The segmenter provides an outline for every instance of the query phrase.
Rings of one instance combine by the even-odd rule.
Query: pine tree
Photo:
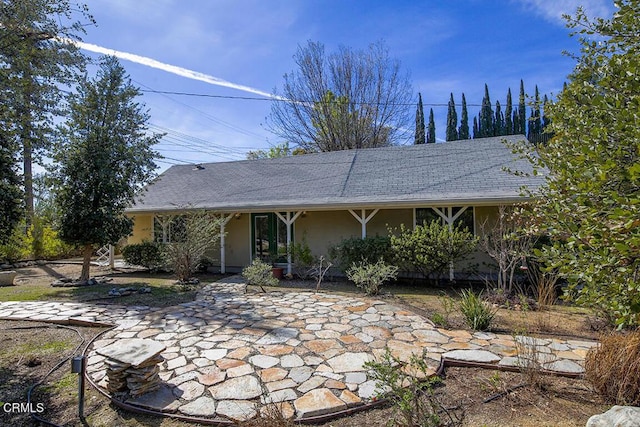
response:
[[[426,141],[428,143],[435,143],[436,141],[436,131],[434,118],[433,109],[430,109],[428,125],[428,131]]]
[[[22,191],[20,187],[21,181],[16,167],[17,159],[16,160],[17,145],[3,124],[0,128],[0,245],[8,242],[12,233],[16,227],[23,213],[22,204]],[[6,111],[6,103],[0,103],[0,120],[4,121],[4,114]]]
[[[461,119],[460,126],[458,130],[458,138],[461,140],[465,140],[470,138],[469,127],[469,122],[467,106],[466,99],[464,93],[462,95],[462,106]]]
[[[519,123],[518,131],[514,134],[518,134],[527,135],[527,125],[526,110],[525,97],[524,84],[522,79],[520,83],[520,88],[518,110],[518,125]]]
[[[415,131],[414,144],[425,144],[425,126],[423,104],[421,94],[419,92],[419,98],[416,111],[416,127]]]
[[[458,139],[457,124],[457,113],[455,108],[455,104],[452,92],[450,98],[448,105],[447,121],[446,136],[446,141],[453,141]]]
[[[508,90],[506,104],[506,109],[504,115],[505,120],[504,133],[506,135],[514,135],[513,115],[513,111],[512,98],[510,87]]]
[[[54,149],[54,177],[57,189],[56,200],[61,212],[60,236],[65,242],[83,247],[83,266],[80,280],[88,280],[90,258],[95,246],[114,244],[132,232],[132,220],[124,215],[124,211],[133,201],[140,188],[151,180],[156,166],[153,159],[158,155],[150,148],[160,140],[161,134],[148,134],[147,123],[150,118],[143,105],[135,100],[141,93],[135,88],[115,57],[102,58],[97,77],[93,80],[86,80],[79,85],[77,94],[73,94],[69,99],[70,115],[60,129],[60,138]]]

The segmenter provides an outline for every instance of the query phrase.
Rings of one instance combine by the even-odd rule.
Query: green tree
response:
[[[299,47],[294,57],[298,70],[285,74],[282,91],[273,94],[277,97],[272,104],[267,126],[273,133],[308,152],[387,146],[405,140],[412,116],[406,107],[411,101],[413,94],[408,75],[402,72],[398,61],[390,57],[388,50],[381,42],[373,44],[363,51],[344,47],[333,53],[327,55],[323,44],[309,41],[307,45]]]
[[[277,144],[271,147],[267,150],[253,150],[248,152],[246,156],[248,160],[269,159],[277,158],[286,157],[294,155],[304,154],[304,150],[298,148],[291,150],[288,142],[282,142],[284,143]]]
[[[494,122],[495,120],[490,99],[489,92],[487,84],[485,84],[485,93],[482,102],[481,108],[479,113],[478,126],[478,132],[480,138],[486,137],[490,137],[495,135],[494,130]]]
[[[496,103],[496,107],[494,121],[494,136],[504,135],[505,129],[505,123],[504,125],[505,120],[504,115],[501,110],[501,104],[497,99]]]
[[[540,107],[541,107],[538,87],[536,84],[535,88],[535,92],[534,101],[531,110],[531,115],[529,120],[529,124],[527,138],[531,143],[537,144],[541,141],[542,133],[541,114]]]
[[[453,141],[458,139],[457,122],[457,114],[454,100],[452,92],[450,95],[450,99],[448,103],[447,123],[446,134],[446,141]]]
[[[424,112],[422,98],[420,92],[417,106],[416,111],[416,126],[415,131],[414,144],[423,144],[426,142],[425,127]]]
[[[535,205],[539,228],[552,236],[554,244],[542,251],[548,266],[557,268],[569,282],[568,296],[574,297],[578,303],[595,308],[620,327],[636,327],[640,325],[640,195],[640,128],[637,121],[640,108],[640,80],[638,76],[638,59],[640,52],[640,0],[624,0],[617,3],[619,9],[612,18],[589,20],[580,8],[574,18],[568,17],[568,26],[580,34],[581,54],[567,86],[547,108],[554,137],[548,144],[538,146],[539,164],[547,169],[546,183],[541,189]]]
[[[31,222],[34,212],[32,163],[37,161],[51,146],[54,116],[61,116],[64,107],[62,87],[75,84],[79,79],[84,68],[85,58],[73,42],[80,40],[79,35],[84,34],[84,25],[94,23],[84,4],[77,7],[66,0],[5,0],[0,3],[0,86],[7,109],[3,125],[17,140],[17,149],[21,156],[27,225]]]
[[[436,129],[435,125],[433,109],[431,107],[429,115],[428,128],[428,129],[426,141],[428,143],[435,143],[436,141]]]
[[[514,135],[513,112],[512,96],[510,88],[509,87],[507,95],[506,106],[504,116],[504,135]]]
[[[519,98],[519,102],[517,110],[518,120],[517,119],[518,124],[518,128],[516,131],[514,128],[514,134],[519,134],[526,135],[527,133],[526,102],[525,104],[526,97],[525,93],[523,80],[521,78],[520,85]]]
[[[468,112],[466,99],[464,93],[462,95],[462,106],[460,126],[458,129],[458,139],[463,140],[469,139],[470,137]]]
[[[553,137],[553,133],[551,130],[551,120],[547,113],[548,106],[551,105],[547,95],[544,95],[543,101],[542,118],[542,143],[546,143]]]
[[[14,230],[18,224],[22,216],[23,211],[22,206],[22,192],[20,186],[21,182],[16,165],[16,149],[12,139],[7,134],[4,128],[0,128],[0,245],[8,242]],[[3,102],[0,106],[0,112],[5,111]]]
[[[151,149],[162,136],[158,134],[150,135],[147,130],[148,115],[143,104],[136,100],[141,93],[132,83],[115,57],[106,57],[101,60],[96,79],[83,81],[69,99],[70,115],[60,129],[61,138],[55,147],[53,172],[56,185],[56,199],[61,215],[60,237],[66,242],[83,247],[84,261],[80,280],[88,280],[90,258],[94,247],[114,243],[132,232],[132,220],[124,215],[124,209],[131,204],[137,191],[152,179],[155,166],[154,159],[158,154]]]

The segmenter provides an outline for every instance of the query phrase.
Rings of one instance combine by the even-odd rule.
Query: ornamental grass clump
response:
[[[640,328],[632,332],[622,333],[615,333],[601,338],[598,346],[591,349],[587,354],[585,362],[585,377],[598,392],[609,402],[620,405],[640,406]]]
[[[459,308],[464,317],[467,324],[471,329],[476,330],[484,331],[489,329],[497,312],[497,309],[493,308],[491,304],[482,298],[482,292],[476,294],[471,290],[466,289],[461,292],[460,297]]]

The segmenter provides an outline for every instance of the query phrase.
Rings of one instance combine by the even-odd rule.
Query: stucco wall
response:
[[[141,214],[131,216],[134,222],[133,230],[131,235],[127,239],[127,244],[135,244],[140,243],[144,241],[151,241],[153,238],[153,214]]]

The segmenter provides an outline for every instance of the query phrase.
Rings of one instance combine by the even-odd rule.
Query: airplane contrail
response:
[[[271,98],[281,98],[269,93],[255,88],[230,82],[207,74],[168,64],[146,57],[126,52],[119,51],[84,42],[73,41],[73,43],[82,49],[97,53],[114,56],[118,58],[161,70],[187,78],[204,82],[210,84],[230,88]]]

